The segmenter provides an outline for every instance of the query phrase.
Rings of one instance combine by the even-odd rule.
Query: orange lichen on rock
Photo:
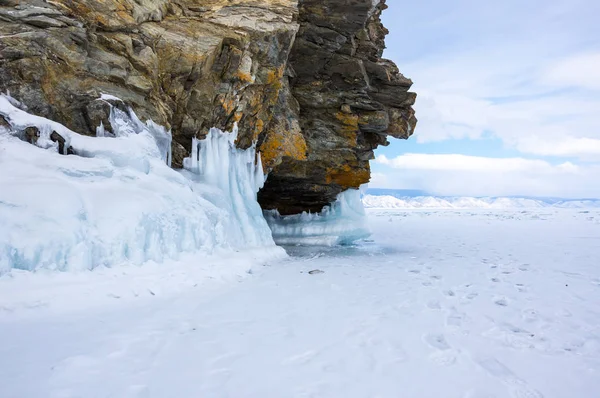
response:
[[[338,132],[343,134],[349,141],[351,143],[355,143],[357,134],[359,130],[359,116],[355,114],[351,114],[345,113],[340,111],[335,114],[336,119],[342,123],[342,125]]]
[[[236,76],[241,82],[248,83],[252,83],[254,79],[253,80],[253,76],[250,73],[241,71],[242,70],[238,70],[236,74]]]
[[[236,100],[227,96],[220,96],[219,100],[222,106],[226,113],[227,114],[229,114],[233,113],[236,108],[237,104]]]
[[[269,131],[266,139],[262,144],[259,149],[261,153],[263,163],[266,169],[269,169],[277,165],[283,157],[289,157],[295,160],[301,161],[306,159],[307,146],[304,138],[301,133],[289,131],[279,131],[277,132]]]
[[[257,119],[254,127],[253,138],[255,139],[262,133],[265,124],[262,119]]]
[[[235,112],[233,118],[234,122],[238,122],[242,119],[243,115],[243,113],[241,112]]]
[[[356,168],[345,163],[341,168],[334,170],[327,174],[326,179],[328,183],[332,183],[340,185],[344,190],[350,188],[358,188],[369,181],[370,177],[370,170],[363,168]]]

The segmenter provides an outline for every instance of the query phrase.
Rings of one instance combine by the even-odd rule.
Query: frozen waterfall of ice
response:
[[[310,213],[304,212],[298,215],[282,216],[276,211],[265,211],[265,217],[272,231],[275,242],[282,245],[317,245],[328,246],[349,244],[355,241],[368,237],[370,232],[367,226],[366,217],[359,190],[351,189],[338,194],[336,201],[327,206],[319,213]]]
[[[209,254],[260,247],[281,256],[282,250],[276,247],[256,199],[256,192],[262,181],[262,167],[255,162],[255,148],[243,151],[234,148],[235,133],[222,133],[213,129],[205,142],[195,142],[196,162],[187,160],[188,170],[178,172],[169,167],[170,133],[151,121],[142,124],[133,111],[125,112],[114,107],[110,116],[115,137],[108,137],[103,128],[98,129],[98,137],[82,136],[53,121],[27,113],[22,105],[8,96],[0,96],[0,112],[11,125],[10,129],[0,127],[0,275],[13,269],[36,270],[44,269],[69,271],[124,264],[140,264],[150,261],[176,260],[184,253]],[[20,140],[14,133],[34,125],[41,131],[36,146]],[[65,148],[70,146],[76,154],[67,156],[58,153],[58,144],[49,138],[53,130],[65,138]]]

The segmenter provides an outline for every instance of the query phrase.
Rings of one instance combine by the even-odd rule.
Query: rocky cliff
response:
[[[288,214],[307,210],[318,211],[343,190],[360,185],[369,181],[369,162],[377,145],[386,145],[388,135],[400,138],[409,138],[416,124],[413,108],[415,94],[409,92],[411,81],[402,76],[392,62],[381,59],[386,31],[379,19],[386,6],[383,0],[0,0],[0,88],[26,104],[30,112],[57,121],[82,134],[94,135],[100,123],[110,132],[109,104],[96,100],[104,93],[120,98],[144,119],[150,119],[171,129],[173,136],[173,167],[181,167],[183,158],[189,155],[193,137],[202,137],[213,126],[228,130],[237,122],[240,133],[237,145],[245,148],[257,141],[269,179],[258,197],[262,207]]]

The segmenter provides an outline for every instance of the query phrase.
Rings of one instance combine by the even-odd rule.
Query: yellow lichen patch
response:
[[[350,141],[356,141],[356,134],[359,129],[359,119],[358,115],[341,112],[337,112],[335,115],[336,119],[342,123],[342,127],[340,132],[347,136]]]
[[[283,65],[279,67],[268,71],[267,78],[267,84],[272,85],[277,83],[281,84],[281,80],[284,74],[285,70],[285,66]]]
[[[234,112],[235,109],[237,104],[235,100],[227,97],[221,97],[219,100],[226,113],[226,114],[230,114]]]
[[[370,178],[370,172],[368,169],[358,168],[353,168],[349,165],[345,164],[341,168],[333,170],[328,174],[326,179],[327,183],[334,183],[340,185],[343,189],[352,188],[359,188],[363,184],[367,183]]]
[[[285,71],[285,67],[283,65],[279,67],[268,71],[267,75],[267,79],[265,87],[264,94],[266,99],[265,102],[269,105],[275,105],[279,96],[279,92],[283,86],[282,79]]]
[[[256,139],[263,130],[264,128],[264,123],[262,119],[257,119],[256,123],[255,123],[253,135],[253,139]]]
[[[241,82],[248,83],[252,83],[254,79],[250,73],[244,72],[240,70],[238,70],[236,74],[236,76]]]
[[[280,161],[282,157],[289,157],[298,161],[306,160],[307,145],[301,133],[289,131],[279,131],[277,132],[269,131],[266,139],[260,147],[259,150],[261,154],[263,162],[266,168],[271,168],[277,165]]]
[[[48,102],[48,103],[64,105],[57,93],[58,92],[57,88],[60,83],[68,81],[73,78],[73,72],[68,64],[60,64],[44,59],[42,62],[45,73],[41,81],[41,88]]]

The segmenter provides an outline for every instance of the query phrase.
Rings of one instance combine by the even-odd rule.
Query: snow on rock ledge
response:
[[[366,221],[366,214],[361,199],[359,190],[350,189],[339,194],[332,204],[323,208],[322,213],[304,213],[296,215],[282,216],[276,211],[265,211],[265,217],[272,231],[276,243],[283,245],[313,245],[328,246],[349,244],[355,241],[368,237],[370,233]]]
[[[199,174],[188,171],[180,173],[167,166],[169,155],[166,149],[171,136],[165,129],[151,122],[141,123],[132,111],[113,110],[115,137],[85,137],[47,119],[31,115],[18,107],[18,103],[6,96],[0,96],[0,113],[10,126],[0,128],[0,274],[16,269],[32,270],[45,269],[67,271],[117,265],[122,263],[141,264],[149,261],[162,262],[168,259],[178,259],[182,253],[210,253],[267,246],[280,255],[281,250],[275,247],[267,225],[256,202],[257,168],[254,163],[254,151],[223,150],[231,145],[232,135],[212,131],[211,145],[202,144],[202,159],[214,167]],[[66,156],[58,153],[57,143],[47,139],[54,132],[58,132],[77,155]],[[35,145],[22,141],[14,133],[33,126],[39,130],[39,137]],[[240,214],[246,213],[247,217],[242,220]],[[227,186],[216,182],[227,181]]]

